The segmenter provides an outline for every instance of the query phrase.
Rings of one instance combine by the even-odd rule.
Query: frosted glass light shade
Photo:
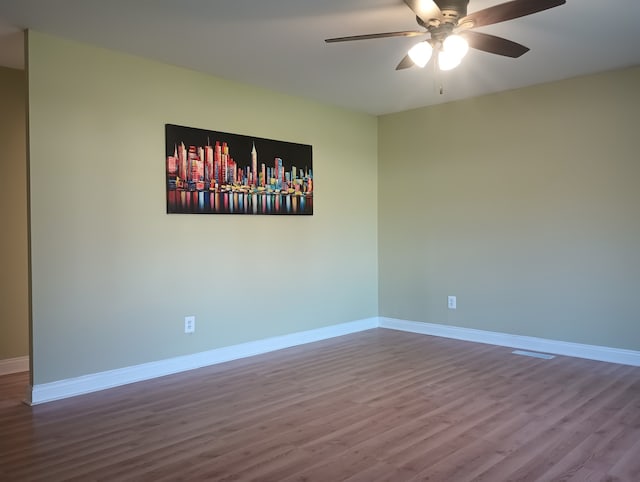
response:
[[[468,43],[465,39],[458,35],[450,35],[444,40],[443,45],[443,50],[453,57],[457,57],[461,59],[465,56],[469,49]]]
[[[423,41],[413,46],[408,52],[408,54],[411,59],[417,67],[423,68],[427,64],[431,57],[432,53],[432,47],[428,41]]]
[[[445,71],[450,70],[458,66],[461,62],[461,58],[450,54],[444,50],[439,52],[438,59],[439,69]]]

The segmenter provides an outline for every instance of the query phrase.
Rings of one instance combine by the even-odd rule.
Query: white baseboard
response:
[[[26,403],[33,405],[79,395],[189,370],[304,344],[371,329],[378,327],[378,318],[376,317],[296,333],[259,340],[154,362],[91,374],[64,380],[34,385]]]
[[[22,372],[29,371],[29,357],[27,356],[13,358],[0,360],[0,376],[9,374]]]
[[[636,351],[553,340],[541,338],[509,334],[445,325],[411,321],[380,317],[378,327],[423,334],[495,345],[568,356],[608,362],[636,366],[640,366],[640,352]]]
[[[34,405],[88,393],[238,359],[379,327],[422,334],[548,353],[635,366],[640,366],[640,352],[636,351],[567,342],[452,326],[379,317],[366,319],[230,346],[184,356],[47,383],[34,385],[28,394],[26,403]],[[18,359],[0,360],[0,374],[14,372],[2,370],[10,366],[22,367],[14,371],[28,371],[28,357],[22,357]]]

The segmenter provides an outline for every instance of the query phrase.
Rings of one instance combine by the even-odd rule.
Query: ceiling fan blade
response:
[[[396,70],[401,70],[409,68],[413,66],[414,66],[414,62],[411,59],[408,54],[400,61],[401,62],[397,65]]]
[[[422,20],[424,24],[428,25],[430,20],[434,19],[437,20],[442,20],[442,12],[436,3],[432,0],[404,0],[406,4],[416,15],[416,16]]]
[[[459,20],[458,24],[463,25],[466,23],[472,23],[471,28],[494,24],[539,12],[565,4],[567,0],[515,0],[501,4],[478,11],[474,12]]]
[[[467,31],[459,35],[463,36],[466,39],[470,47],[490,53],[514,58],[518,58],[531,49],[515,42],[499,37],[483,33],[471,31]]]
[[[392,32],[369,34],[351,36],[325,39],[325,43],[332,43],[349,41],[381,38],[396,37],[410,37],[422,35],[426,34],[428,32],[420,31],[400,31],[398,32]]]

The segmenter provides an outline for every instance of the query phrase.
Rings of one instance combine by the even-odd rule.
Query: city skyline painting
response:
[[[165,159],[167,214],[215,214],[312,215],[314,186],[312,159],[312,146],[251,136],[166,124],[165,129]]]

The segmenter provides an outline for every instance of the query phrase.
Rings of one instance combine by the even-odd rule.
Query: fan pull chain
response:
[[[439,68],[437,58],[437,54],[436,57],[432,63],[433,73],[434,91],[437,90],[440,95],[444,95],[444,83],[443,83],[441,70]]]

